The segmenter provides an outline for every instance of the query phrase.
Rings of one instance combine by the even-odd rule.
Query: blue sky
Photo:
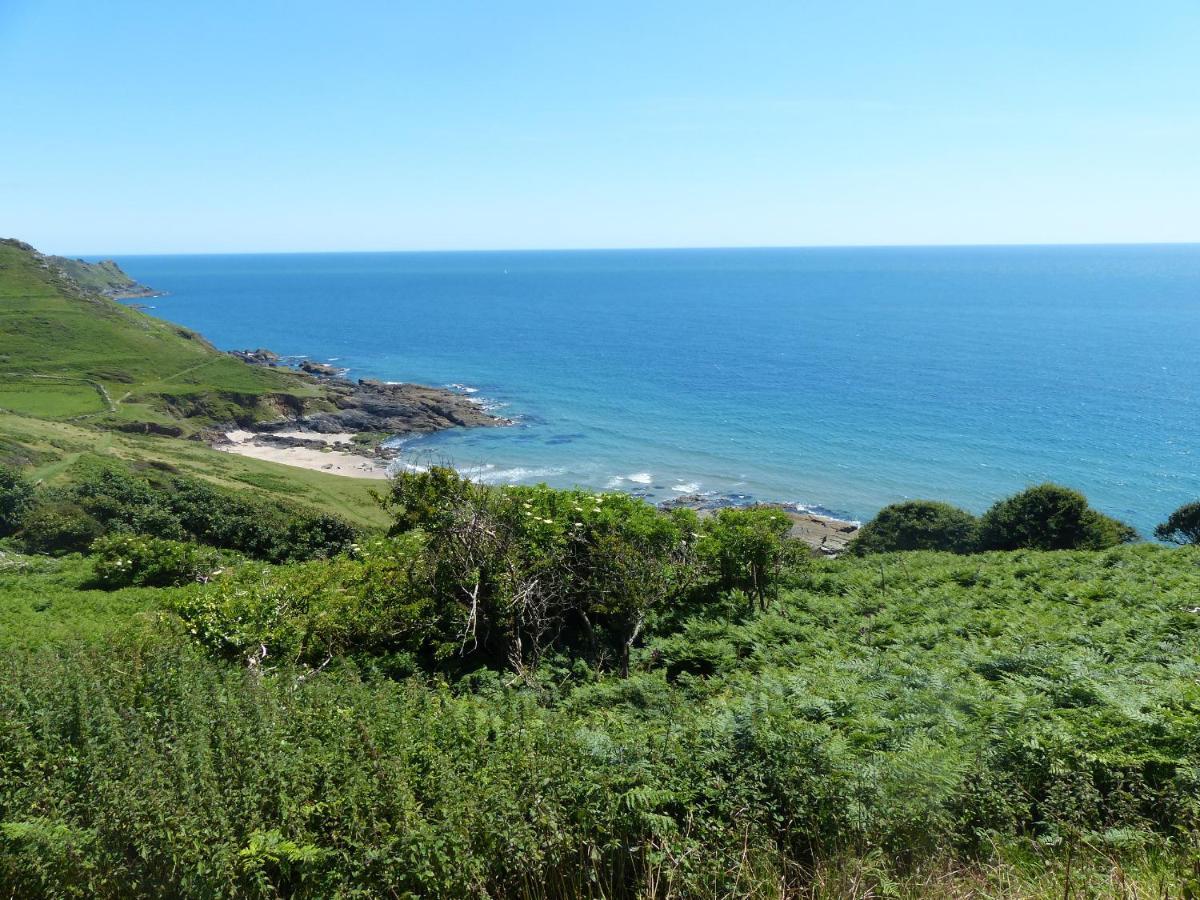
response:
[[[18,236],[52,252],[85,253],[590,247],[1199,241],[1200,229],[1200,7],[1196,0],[1003,2],[531,2],[224,2],[0,0],[0,79],[7,87],[0,125],[0,235]]]

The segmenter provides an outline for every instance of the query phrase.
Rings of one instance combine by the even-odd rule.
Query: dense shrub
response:
[[[1159,524],[1155,530],[1155,536],[1161,540],[1168,541],[1183,545],[1190,544],[1195,545],[1200,544],[1200,500],[1180,507],[1169,516],[1166,522]]]
[[[100,533],[145,534],[168,540],[198,542],[274,562],[329,557],[347,551],[358,537],[355,528],[340,518],[304,508],[241,495],[214,487],[198,479],[146,469],[137,471],[121,463],[104,460],[79,466],[66,486],[40,491],[27,506],[26,518],[44,505],[48,512],[35,516],[39,528],[27,545],[47,553],[54,542],[45,538],[49,518],[62,521],[68,510],[74,511],[76,525],[87,524],[87,533],[70,542],[72,550],[82,550]]]
[[[65,499],[51,498],[31,505],[21,518],[21,527],[17,536],[27,550],[37,553],[56,554],[85,551],[103,531],[103,525],[80,505]]]
[[[1023,491],[992,506],[980,519],[979,542],[982,550],[1040,549],[1045,550],[1088,549],[1103,549],[1136,540],[1138,535],[1132,528],[1089,507],[1086,498],[1079,492],[1053,484],[1044,484]]]
[[[15,468],[0,464],[0,538],[17,530],[22,517],[32,501],[34,495],[33,487],[25,477]]]
[[[439,611],[425,590],[421,573],[422,557],[420,536],[381,540],[363,549],[360,559],[343,558],[276,567],[247,565],[236,568],[204,590],[179,597],[174,605],[197,640],[220,655],[271,667],[282,663],[320,665],[334,656],[375,657],[386,668],[413,671],[419,659],[427,663],[440,636],[453,637],[446,610]]]
[[[629,495],[533,487],[493,488],[468,482],[449,469],[434,467],[425,472],[400,472],[392,483],[387,505],[395,517],[394,534],[424,534],[422,571],[428,593],[453,625],[450,633],[440,633],[435,655],[446,661],[456,657],[474,665],[509,666],[520,673],[536,665],[546,651],[562,651],[591,661],[596,667],[627,669],[631,650],[653,618],[684,597],[698,572],[693,560],[693,546],[698,526],[695,514],[687,509],[664,513]]]
[[[700,559],[717,578],[722,589],[743,591],[763,608],[775,597],[783,567],[789,558],[789,546],[785,540],[792,524],[786,513],[772,507],[722,508],[702,521],[697,553]]]
[[[215,551],[192,543],[168,540],[142,535],[117,534],[100,538],[92,544],[91,551],[94,558],[94,569],[98,582],[106,587],[149,586],[161,587],[178,585],[205,578],[220,567],[221,559]]]
[[[959,553],[969,553],[975,551],[977,542],[978,520],[970,513],[942,502],[922,500],[916,500],[890,505],[884,508],[855,535],[850,547],[851,552],[860,555],[874,553],[920,550],[938,550]]]

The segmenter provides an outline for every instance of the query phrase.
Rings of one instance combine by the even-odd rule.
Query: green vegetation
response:
[[[970,553],[978,547],[978,520],[970,513],[942,502],[918,500],[888,506],[883,509],[855,535],[850,547],[851,552],[861,555],[872,553],[918,550],[939,550],[958,553]]]
[[[280,410],[320,402],[320,388],[313,381],[279,369],[250,366],[216,350],[196,334],[86,290],[26,245],[0,240],[0,382],[0,410],[51,419],[76,419],[86,415],[91,423],[112,426],[154,426],[189,433],[217,421],[251,422],[278,416]]]
[[[967,512],[937,501],[913,501],[886,507],[855,536],[850,549],[859,554],[929,549],[965,553],[998,550],[1036,549],[1049,550],[1087,549],[1100,550],[1138,540],[1138,535],[1131,527],[1091,508],[1082,493],[1053,484],[1042,484],[995,503],[979,520]]]
[[[65,272],[70,279],[87,291],[115,296],[138,295],[145,294],[147,290],[123,271],[114,260],[103,260],[97,263],[88,263],[83,260],[57,256],[46,257],[46,261]]]
[[[278,565],[243,562],[201,584],[104,592],[89,587],[114,579],[114,559],[136,559],[137,577],[176,581],[180,548],[163,539],[106,538],[91,559],[12,556],[0,568],[0,621],[13,622],[0,666],[0,886],[16,896],[461,896],[496,897],[1073,896],[1180,897],[1197,887],[1190,865],[1200,813],[1200,622],[1200,549],[1137,545],[1100,550],[897,554],[824,560],[793,552],[768,510],[737,510],[702,521],[689,512],[663,514],[630,497],[538,488],[486,489],[437,468],[397,479],[386,501],[395,527],[333,559]],[[68,616],[81,637],[68,639],[56,616]]]
[[[23,497],[20,512],[12,515],[15,538],[29,551],[53,554],[85,551],[100,535],[111,534],[160,536],[170,541],[192,541],[275,562],[333,556],[350,548],[358,535],[351,524],[337,517],[282,502],[267,503],[217,488],[201,480],[169,472],[153,466],[137,468],[111,460],[89,456],[73,464],[63,485],[46,487],[29,495],[21,477],[8,476],[14,496]]]
[[[1136,532],[1127,525],[1091,509],[1082,493],[1052,484],[1044,484],[1026,490],[993,506],[980,520],[980,548],[985,549],[1008,550],[1025,548],[1050,550],[1067,549],[1102,549],[1138,539]]]
[[[97,584],[91,560],[77,556],[54,558],[24,555],[4,548],[0,553],[0,650],[5,654],[37,648],[49,648],[55,651],[77,645],[103,647],[116,635],[129,632],[167,601],[171,591],[150,589],[103,590]]]
[[[114,534],[99,539],[91,545],[97,582],[107,589],[135,586],[167,587],[205,580],[220,571],[222,560],[220,555],[211,549],[187,542],[160,539],[144,535]]]
[[[215,451],[200,442],[180,440],[151,435],[92,430],[82,425],[0,414],[0,464],[24,466],[28,478],[56,486],[68,484],[76,472],[106,461],[118,461],[139,471],[154,470],[200,480],[220,489],[267,502],[303,505],[344,519],[359,527],[384,530],[390,520],[371,495],[378,482],[315,472]]]
[[[1162,540],[1183,545],[1200,545],[1200,500],[1182,506],[1170,515],[1167,521],[1157,526],[1155,530],[1155,536]]]

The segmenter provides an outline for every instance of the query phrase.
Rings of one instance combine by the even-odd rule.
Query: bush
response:
[[[1184,545],[1200,545],[1200,500],[1180,507],[1168,517],[1167,521],[1157,526],[1154,533],[1158,539]]]
[[[723,590],[742,590],[764,608],[768,600],[774,598],[782,569],[787,557],[785,539],[791,528],[791,519],[781,510],[769,507],[723,508],[703,521],[697,551],[702,562],[717,579]]]
[[[245,497],[212,486],[197,479],[147,470],[134,470],[116,461],[87,461],[71,471],[75,479],[64,487],[44,490],[25,505],[25,517],[41,506],[80,511],[90,523],[88,532],[67,542],[72,550],[84,550],[99,533],[146,534],[175,541],[193,541],[277,563],[335,556],[350,549],[357,536],[355,528],[340,518],[301,507]],[[49,546],[56,542],[38,537],[38,546]],[[0,479],[0,503],[3,503],[3,483]],[[38,527],[44,531],[48,523],[42,522]],[[39,518],[51,517],[49,511]]]
[[[0,464],[0,537],[13,533],[19,527],[21,519],[31,503],[34,494],[32,485],[14,468]]]
[[[1138,535],[1131,527],[1090,508],[1083,494],[1055,484],[1044,484],[1026,490],[997,503],[986,512],[980,521],[980,548],[986,550],[1039,549],[1043,550],[1104,549],[1136,540]]]
[[[285,662],[319,665],[333,656],[416,658],[420,653],[428,657],[433,635],[439,632],[439,615],[417,574],[420,563],[420,538],[412,537],[378,542],[365,550],[362,560],[344,558],[273,567],[244,565],[202,591],[183,595],[175,601],[175,610],[185,620],[196,639],[221,656],[274,665]]]
[[[22,518],[18,538],[29,552],[52,554],[60,554],[85,551],[103,531],[102,525],[81,506],[68,500],[52,500],[35,504]]]
[[[860,555],[885,552],[923,550],[937,550],[958,553],[971,553],[977,548],[978,519],[970,513],[945,503],[934,501],[916,500],[891,505],[884,508],[857,533],[849,548],[851,552]]]
[[[423,549],[427,590],[447,616],[448,629],[439,635],[438,656],[445,662],[455,655],[474,665],[508,666],[522,672],[534,667],[547,651],[564,651],[588,659],[598,668],[628,669],[630,651],[653,619],[684,597],[696,570],[692,560],[692,541],[697,529],[695,513],[684,509],[665,514],[641,500],[625,495],[537,487],[491,488],[463,480],[452,470],[435,466],[426,472],[401,472],[394,480],[386,505],[396,516],[395,534],[419,530],[427,539]]]
[[[93,542],[94,567],[97,579],[105,587],[149,586],[162,587],[178,585],[209,576],[220,567],[221,559],[215,551],[195,544],[157,538],[144,535],[110,535]]]

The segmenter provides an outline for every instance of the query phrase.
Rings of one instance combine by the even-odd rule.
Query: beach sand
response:
[[[387,462],[337,450],[323,450],[305,447],[289,447],[271,446],[256,442],[257,434],[248,431],[234,430],[225,433],[226,441],[214,444],[214,449],[257,459],[348,477],[383,479],[387,478]],[[336,442],[348,443],[353,435],[349,433],[341,434],[321,434],[295,431],[275,433],[282,436],[306,440],[323,440],[329,448]]]

